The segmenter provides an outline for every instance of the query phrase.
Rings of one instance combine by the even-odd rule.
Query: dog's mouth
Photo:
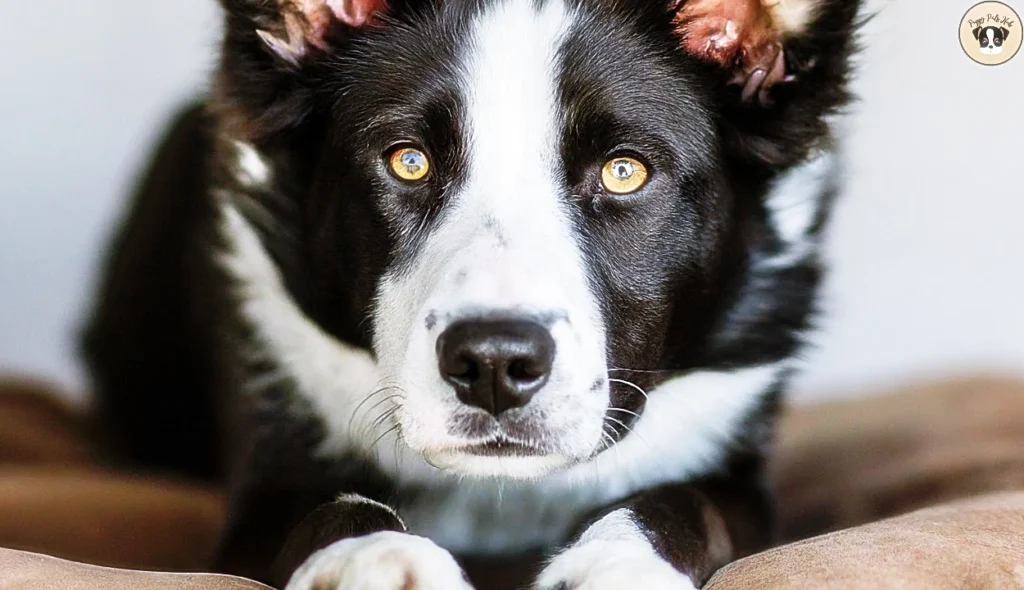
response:
[[[591,457],[592,449],[586,449],[580,454],[555,432],[542,430],[535,424],[530,427],[513,423],[498,423],[492,420],[489,427],[477,430],[467,427],[467,420],[458,420],[460,427],[457,431],[448,433],[448,443],[442,447],[420,451],[428,463],[435,468],[464,475],[485,477],[506,477],[514,479],[533,479],[567,468]]]
[[[455,452],[484,457],[537,457],[547,455],[545,451],[537,446],[503,436],[499,436],[492,439],[459,447]]]
[[[568,467],[576,462],[573,458],[546,448],[541,445],[514,439],[504,435],[499,435],[485,440],[477,440],[452,447],[443,452],[424,455],[430,464],[440,469],[470,476],[488,477],[500,477],[516,479],[533,479]]]

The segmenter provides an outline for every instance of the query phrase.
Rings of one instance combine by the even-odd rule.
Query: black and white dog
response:
[[[1009,30],[1003,27],[996,27],[992,26],[982,27],[979,26],[973,30],[974,37],[978,40],[981,53],[988,55],[997,55],[1002,53],[1004,43],[1007,39],[1009,35]]]
[[[763,471],[777,404],[813,316],[820,265],[817,251],[835,187],[832,117],[848,100],[846,84],[859,1],[835,0],[388,0],[224,0],[227,33],[211,99],[182,115],[156,156],[112,250],[84,345],[107,430],[137,464],[228,481],[229,520],[215,568],[301,589],[453,589],[470,587],[461,565],[487,558],[548,555],[531,584],[540,589],[694,588],[722,564],[771,543],[772,511]]]

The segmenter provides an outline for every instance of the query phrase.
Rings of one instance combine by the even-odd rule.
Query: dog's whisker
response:
[[[610,448],[612,453],[613,453],[614,459],[617,464],[621,464],[620,448],[617,443],[615,436],[613,436],[614,430],[610,424],[604,420],[602,428],[602,434],[609,443],[607,448]],[[607,428],[613,429],[611,433],[604,429]],[[599,482],[600,484],[600,472],[598,472]]]
[[[632,382],[624,379],[613,378],[609,378],[609,382],[613,382],[618,383],[630,387],[638,392],[644,396],[645,400],[649,400],[649,395],[644,389]]]
[[[634,417],[638,419],[642,417],[640,415],[632,411],[621,408],[615,407],[611,407],[606,411],[613,412],[620,412],[625,413]]]
[[[396,389],[403,393],[394,394],[379,401],[366,411],[369,412],[378,407],[380,403],[396,397],[400,397],[405,394],[401,389],[396,386],[388,386],[386,385],[372,391],[364,397],[352,412],[348,424],[349,429],[351,430],[355,421],[364,405],[374,398],[384,394],[391,390]]]
[[[390,408],[386,410],[374,420],[371,424],[370,429],[374,430],[380,427],[394,416],[398,409],[397,405],[396,407]]]
[[[351,430],[353,423],[363,406],[384,390],[382,389],[375,389],[365,396],[353,410],[350,417],[348,425]]]
[[[634,435],[643,440],[643,438],[639,435],[630,427],[621,421],[610,417],[606,417],[606,419],[617,424],[623,428],[627,432]]]
[[[619,425],[629,433],[635,436],[649,448],[653,449],[649,443],[645,440],[643,436],[639,435],[635,430],[621,421],[606,415],[605,420],[613,422]]]
[[[650,374],[660,374],[673,372],[669,370],[645,370],[641,369],[619,368],[610,368],[606,370],[609,372],[616,371],[639,373]]]
[[[615,445],[615,438],[604,428],[611,427],[607,423],[603,425],[601,435],[602,433],[603,441],[607,441],[605,445],[603,450],[607,450],[613,448]]]
[[[626,424],[619,420],[611,417],[606,416],[605,419],[616,424],[620,426],[628,432],[634,432]]]
[[[366,410],[367,414],[368,413],[372,412],[383,404],[395,399],[401,399],[405,397],[400,394],[393,394],[383,397]]]
[[[385,437],[399,429],[399,425],[395,424],[395,425],[385,431],[380,435],[371,443],[370,447],[371,451],[376,451],[376,445]]]

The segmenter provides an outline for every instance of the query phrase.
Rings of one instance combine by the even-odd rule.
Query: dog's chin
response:
[[[564,469],[577,462],[574,458],[558,454],[547,454],[523,452],[519,449],[511,449],[507,453],[491,445],[481,445],[424,454],[425,459],[434,466],[445,471],[462,476],[486,479],[534,480]]]
[[[601,437],[602,416],[590,422],[583,420],[560,424],[555,428],[532,423],[523,416],[502,416],[501,420],[475,415],[460,415],[448,416],[442,428],[436,428],[438,420],[424,420],[424,413],[418,419],[411,419],[414,414],[404,412],[398,418],[400,426],[400,438],[408,449],[419,456],[430,466],[454,476],[485,479],[534,480],[562,471],[587,461],[603,448],[602,444],[608,436]]]

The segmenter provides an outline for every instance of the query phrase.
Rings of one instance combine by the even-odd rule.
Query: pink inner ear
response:
[[[256,31],[260,38],[275,55],[293,66],[299,66],[311,47],[327,49],[329,44],[328,35],[333,25],[339,22],[353,28],[365,26],[386,7],[386,0],[276,0],[284,22],[284,35],[263,30]]]
[[[363,26],[367,23],[378,13],[383,9],[385,4],[384,0],[326,0],[327,5],[338,20],[347,25],[353,27],[359,27]]]
[[[778,34],[773,28],[767,5],[773,5],[772,0],[684,0],[685,4],[678,14],[676,20],[688,51],[700,57],[727,67],[733,65],[733,61],[747,53],[759,53],[760,45],[769,44],[777,40]]]
[[[743,86],[743,98],[758,96],[762,102],[767,103],[767,90],[775,84],[788,80],[783,52],[783,42],[788,33],[797,32],[786,30],[786,20],[780,17],[782,8],[811,8],[819,0],[681,0],[682,5],[674,19],[685,50],[692,55],[715,64],[731,72],[730,82]]]

